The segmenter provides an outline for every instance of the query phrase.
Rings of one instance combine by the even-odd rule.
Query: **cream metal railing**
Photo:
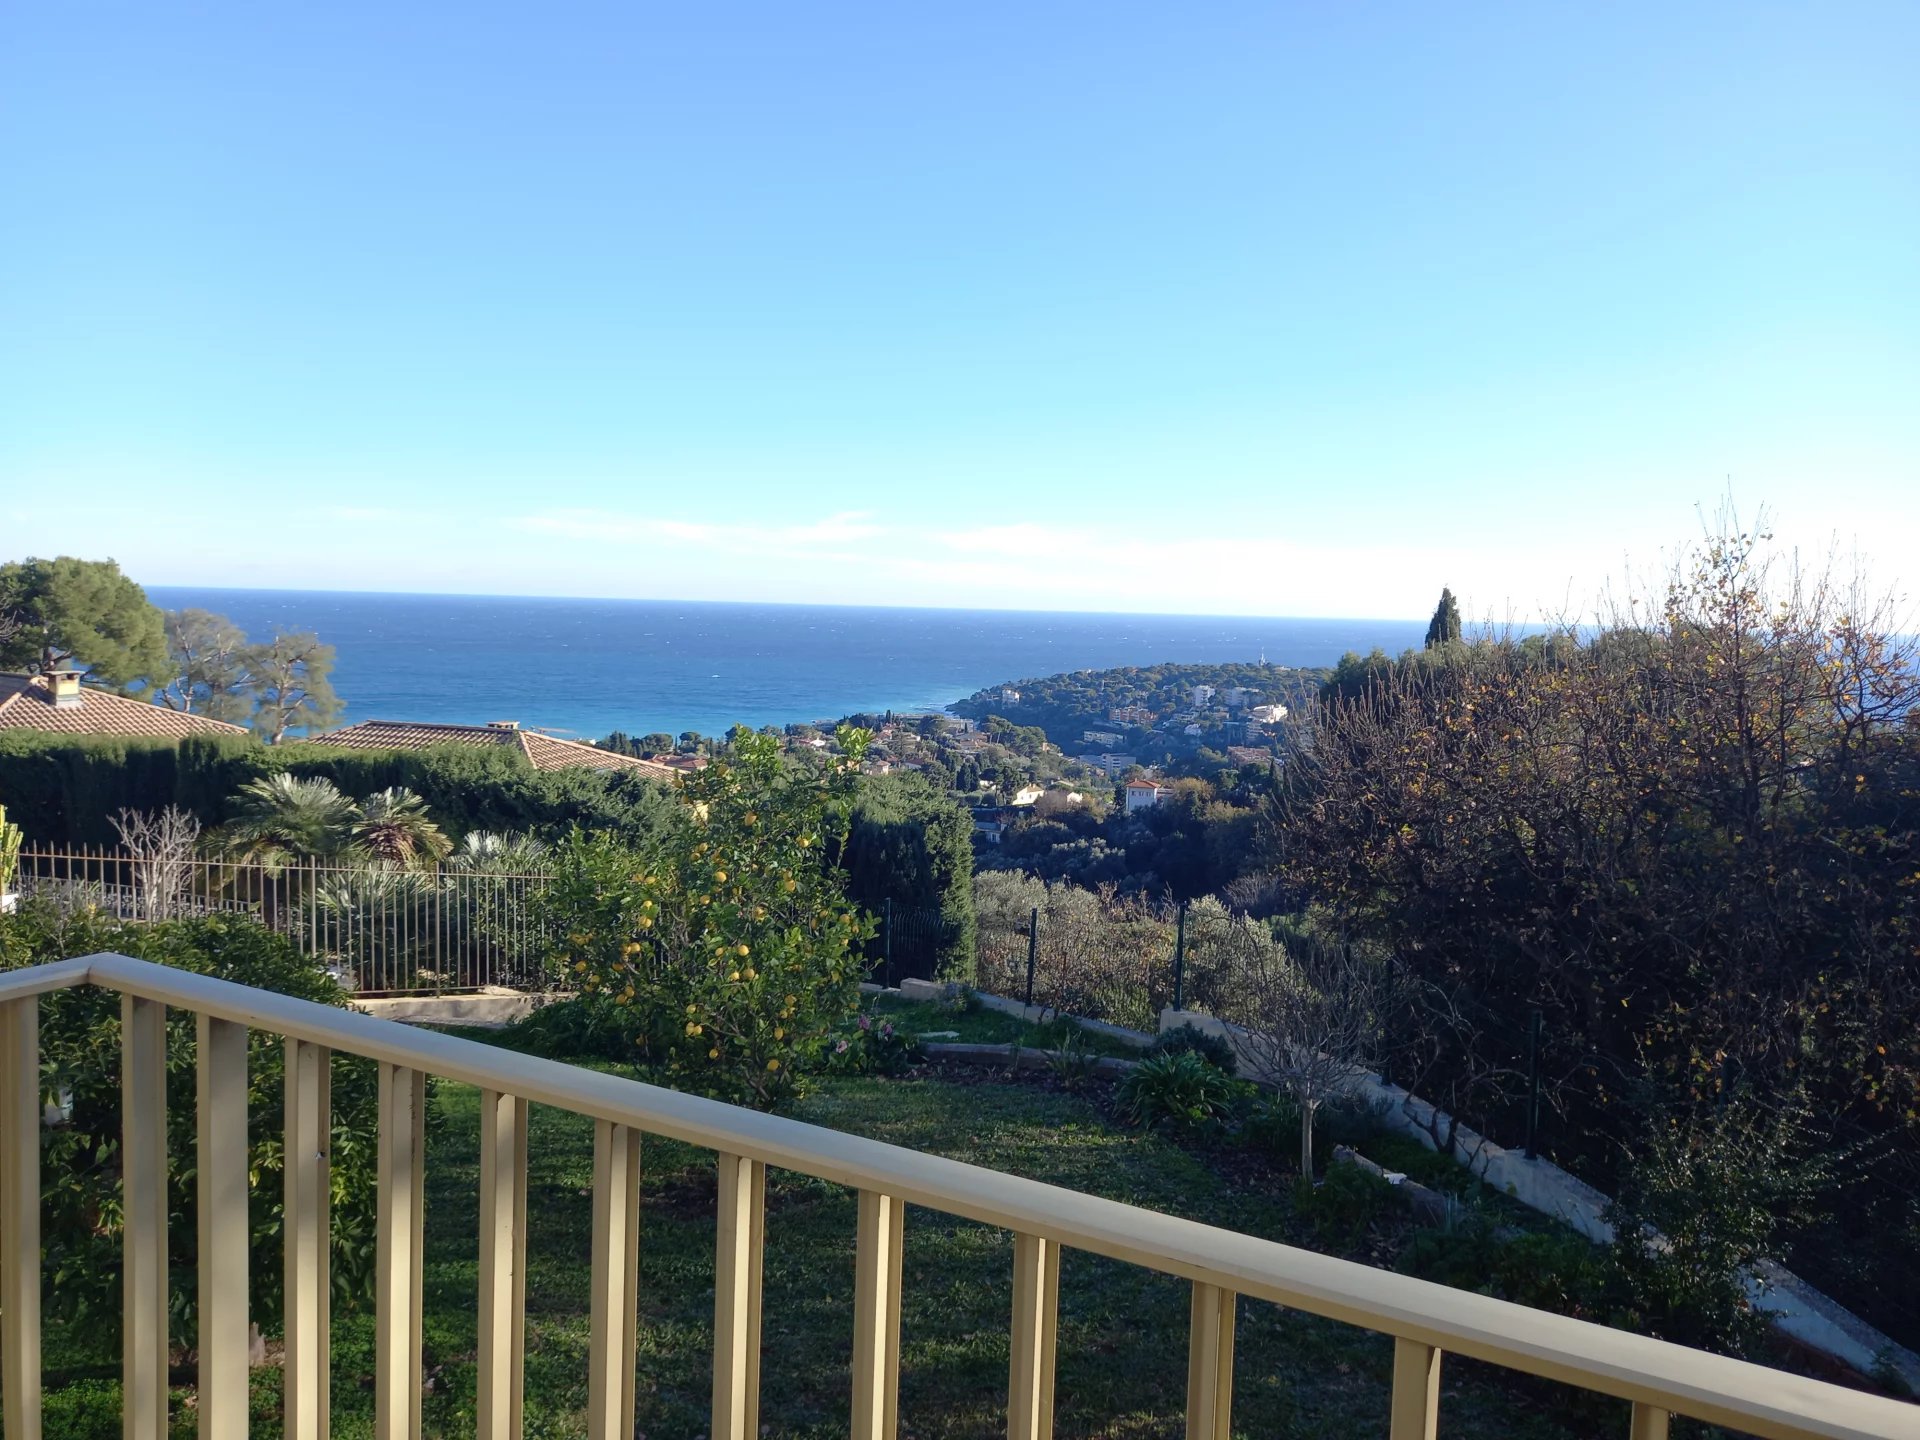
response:
[[[478,1408],[480,1440],[508,1440],[521,1432],[528,1105],[547,1105],[595,1120],[588,1427],[597,1440],[634,1433],[641,1135],[672,1137],[719,1153],[712,1440],[757,1438],[765,1182],[769,1167],[796,1171],[858,1190],[851,1422],[855,1440],[890,1440],[896,1429],[904,1207],[910,1203],[1012,1231],[1016,1235],[1007,1431],[1014,1440],[1045,1440],[1052,1432],[1059,1257],[1064,1246],[1189,1280],[1192,1291],[1186,1433],[1190,1440],[1225,1440],[1230,1433],[1235,1315],[1241,1298],[1294,1308],[1395,1337],[1393,1377],[1385,1408],[1391,1440],[1431,1440],[1437,1433],[1442,1356],[1450,1352],[1630,1401],[1633,1440],[1657,1440],[1677,1413],[1763,1437],[1920,1440],[1919,1407],[878,1142],[116,955],[95,955],[0,975],[0,1347],[6,1440],[40,1437],[40,1149],[39,996],[86,983],[121,993],[125,1055],[125,1435],[160,1440],[168,1430],[163,1046],[167,1008],[196,1014],[201,1370],[197,1402],[202,1440],[236,1440],[246,1434],[248,1407],[246,1040],[250,1028],[282,1035],[288,1044],[284,1389],[288,1435],[325,1440],[328,1408],[327,1134],[329,1053],[364,1056],[379,1065],[375,1432],[384,1440],[413,1440],[420,1435],[424,1081],[430,1073],[482,1089]]]

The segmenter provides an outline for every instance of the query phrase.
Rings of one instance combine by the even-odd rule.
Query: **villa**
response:
[[[618,753],[591,744],[566,740],[521,728],[516,721],[496,721],[483,725],[468,725],[370,720],[310,738],[306,743],[362,749],[413,750],[446,745],[513,748],[537,770],[547,771],[578,768],[602,771],[628,771],[664,781],[678,778],[679,767]]]
[[[72,736],[116,736],[131,739],[179,740],[191,736],[246,736],[246,728],[85,685],[82,671],[64,667],[43,675],[0,674],[0,730],[23,729]]]

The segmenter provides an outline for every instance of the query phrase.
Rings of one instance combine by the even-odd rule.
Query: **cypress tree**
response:
[[[1459,641],[1462,636],[1462,624],[1458,605],[1449,588],[1444,587],[1441,596],[1426,633],[1425,648],[1430,649]]]

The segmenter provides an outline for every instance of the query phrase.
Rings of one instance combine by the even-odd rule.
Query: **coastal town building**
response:
[[[78,736],[92,735],[177,741],[192,736],[245,736],[246,728],[139,699],[125,697],[84,683],[82,670],[59,668],[42,675],[0,674],[0,730],[17,729]]]
[[[1239,686],[1225,688],[1219,691],[1219,701],[1230,709],[1244,709],[1258,699],[1258,692]]]
[[[1014,794],[1011,801],[1012,806],[1029,806],[1038,801],[1045,792],[1043,786],[1028,784],[1020,787]]]
[[[668,768],[681,773],[689,773],[703,769],[710,763],[710,757],[697,753],[669,753],[657,754],[646,757],[650,763]]]
[[[1139,705],[1124,705],[1110,709],[1107,716],[1109,723],[1122,725],[1151,726],[1155,719],[1155,712],[1148,707]]]
[[[1090,753],[1077,757],[1081,763],[1108,775],[1116,777],[1139,763],[1134,754],[1094,754]]]
[[[1129,814],[1153,808],[1173,794],[1172,788],[1147,779],[1137,779],[1124,785],[1125,811]]]
[[[537,770],[547,771],[574,768],[608,771],[628,771],[659,779],[677,779],[681,771],[677,767],[523,729],[514,721],[496,721],[483,725],[467,725],[369,720],[299,742],[363,749],[420,749],[448,745],[515,749]]]
[[[1207,707],[1212,701],[1216,693],[1215,687],[1204,684],[1197,684],[1192,687],[1191,693],[1193,706],[1197,709]]]
[[[1284,704],[1269,704],[1254,707],[1248,712],[1251,720],[1263,723],[1278,723],[1286,718],[1288,710]]]

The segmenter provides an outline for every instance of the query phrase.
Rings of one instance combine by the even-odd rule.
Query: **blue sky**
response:
[[[1723,493],[1771,510],[1783,541],[1859,548],[1889,582],[1920,548],[1920,6],[1888,5],[821,5],[157,4],[13,6],[0,32],[0,553],[109,553],[149,582],[1365,616],[1423,615],[1446,582],[1478,612],[1526,615],[1563,604],[1690,535]]]

